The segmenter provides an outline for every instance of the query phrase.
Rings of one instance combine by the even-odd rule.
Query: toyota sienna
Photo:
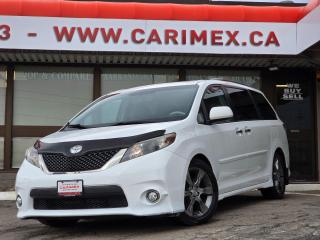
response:
[[[192,225],[204,222],[212,217],[216,209],[218,201],[227,197],[257,188],[265,198],[278,199],[283,198],[289,175],[289,155],[287,138],[283,123],[263,94],[258,90],[235,83],[215,80],[196,81],[160,84],[140,87],[113,92],[101,97],[82,110],[57,132],[40,139],[26,151],[25,158],[17,174],[16,186],[18,218],[27,219],[36,219],[45,224],[52,226],[64,226],[76,223],[80,218],[114,215],[132,215],[137,216],[172,215],[185,224]]]

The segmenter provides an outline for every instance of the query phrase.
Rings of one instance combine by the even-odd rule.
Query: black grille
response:
[[[127,200],[123,191],[119,186],[96,186],[92,187],[85,186],[83,190],[83,194],[81,196],[69,197],[70,196],[65,197],[59,196],[56,188],[49,188],[31,189],[30,195],[33,199],[34,209],[39,210],[62,210],[85,209],[115,208],[126,207],[128,206]]]
[[[79,156],[68,157],[62,154],[58,153],[44,153],[42,156],[47,168],[51,172],[72,172],[83,171],[94,170],[102,168],[120,149],[114,149],[112,150],[90,152],[83,155]]]
[[[63,210],[86,209],[91,209],[108,208],[112,208],[127,207],[127,203],[125,199],[120,197],[116,198],[115,197],[106,199],[107,198],[89,198],[69,197],[64,197],[66,198],[48,199],[34,199],[34,209],[39,210]]]

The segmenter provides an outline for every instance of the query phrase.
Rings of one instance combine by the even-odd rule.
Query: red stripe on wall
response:
[[[281,22],[296,23],[308,13],[320,4],[320,0],[311,0],[307,6],[301,7],[267,6],[260,6],[208,5],[164,4],[124,2],[97,2],[75,1],[51,0],[0,0],[0,15],[25,16],[60,17],[81,18],[94,18],[117,19],[131,19],[154,20],[169,20],[192,21],[221,21],[244,22]]]

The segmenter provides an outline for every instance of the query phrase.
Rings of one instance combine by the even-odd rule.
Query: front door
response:
[[[212,144],[207,150],[209,159],[215,160],[219,169],[217,177],[219,188],[219,193],[221,194],[239,189],[246,186],[243,176],[247,171],[248,164],[244,164],[248,149],[246,142],[246,136],[244,132],[244,126],[243,122],[235,122],[233,118],[228,120],[215,122],[211,124],[199,124],[197,128],[198,135],[201,136],[201,141]],[[204,119],[209,119],[209,112],[212,107],[225,106],[229,106],[223,90],[220,86],[212,85],[206,89],[203,99],[203,103],[199,113],[200,116],[204,116],[198,118],[198,123],[204,123]]]

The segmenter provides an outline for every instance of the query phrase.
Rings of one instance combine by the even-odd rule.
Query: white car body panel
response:
[[[159,87],[198,84],[199,88],[189,115],[186,119],[179,121],[96,128],[70,131],[56,132],[40,140],[45,143],[67,142],[117,138],[133,136],[163,129],[167,133],[176,133],[176,139],[174,143],[166,148],[137,158],[129,161],[117,164],[107,169],[88,172],[61,174],[48,174],[25,160],[18,172],[16,182],[16,193],[22,197],[23,203],[18,209],[18,218],[61,217],[78,217],[112,215],[128,215],[143,216],[180,213],[184,211],[184,189],[188,167],[192,159],[197,155],[205,156],[210,163],[218,185],[220,199],[253,189],[266,188],[272,186],[272,163],[274,154],[277,149],[281,149],[284,155],[287,168],[289,167],[289,155],[287,138],[281,120],[263,120],[240,122],[235,122],[207,125],[197,123],[197,115],[204,91],[211,84],[219,84],[255,90],[238,84],[215,80],[209,81],[200,81],[152,85],[126,90],[122,92]],[[42,188],[55,188],[58,180],[74,180],[82,179],[85,186],[116,185],[122,188],[128,202],[128,207],[99,209],[63,210],[34,210],[33,205],[33,198],[29,196],[31,189]],[[144,196],[148,189],[156,189],[161,195],[160,201],[155,204],[149,203]],[[246,127],[251,129],[250,133],[245,133],[241,136],[236,135],[236,129],[245,129]]]

